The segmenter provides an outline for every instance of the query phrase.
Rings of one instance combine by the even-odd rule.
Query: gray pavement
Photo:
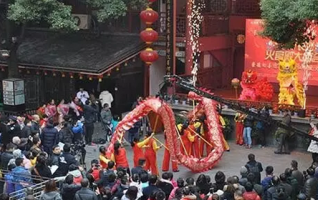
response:
[[[245,165],[247,161],[247,155],[251,153],[255,154],[256,160],[262,163],[264,170],[267,165],[272,165],[274,168],[274,173],[277,175],[284,172],[285,168],[290,167],[291,160],[297,160],[299,164],[299,170],[304,171],[310,166],[311,162],[311,156],[308,152],[294,151],[289,155],[277,155],[273,153],[275,149],[273,147],[261,148],[256,147],[251,149],[247,149],[241,146],[239,146],[230,141],[229,144],[231,148],[231,152],[224,152],[224,153],[219,163],[211,170],[202,173],[212,176],[212,181],[217,171],[223,171],[227,176],[239,175],[240,167]],[[98,149],[98,145],[94,146],[90,146],[86,147],[87,151],[87,168],[92,159],[97,159],[99,154]],[[179,165],[179,172],[174,173],[175,178],[182,177],[190,177],[197,178],[199,174],[193,173],[185,167]],[[99,124],[96,124],[95,129],[94,138],[105,138],[105,135],[101,129]],[[132,150],[130,146],[125,146],[127,153],[128,160],[131,167],[133,166],[133,155]],[[161,171],[162,160],[163,158],[164,149],[160,149],[157,154],[157,159],[159,170]],[[160,141],[164,141],[163,134],[157,134],[156,136]],[[264,177],[264,171],[261,177]]]

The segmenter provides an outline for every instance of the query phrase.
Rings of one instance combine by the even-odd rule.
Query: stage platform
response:
[[[216,95],[225,99],[236,101],[237,101],[244,105],[248,105],[257,107],[261,107],[265,105],[268,105],[274,111],[271,113],[271,117],[275,120],[281,120],[283,116],[281,111],[280,113],[278,108],[282,105],[278,105],[278,94],[275,94],[272,102],[261,102],[247,101],[243,101],[237,100],[234,89],[224,89],[220,90],[217,90],[213,92]],[[297,105],[293,106],[287,106],[287,110],[289,107],[292,112],[292,122],[294,123],[305,124],[309,124],[309,118],[310,118],[314,117],[310,114],[315,112],[314,119],[311,120],[318,123],[318,96],[308,96],[307,98],[306,117],[299,117],[297,113],[297,110],[301,109]],[[185,104],[179,101],[178,103],[174,102],[170,104],[173,110],[178,111],[188,111],[193,109],[193,105]],[[233,110],[226,107],[228,106],[223,106],[222,113],[222,115],[226,115],[233,116],[237,113]],[[241,91],[239,89],[238,92],[238,97]],[[273,109],[274,106],[278,110]]]

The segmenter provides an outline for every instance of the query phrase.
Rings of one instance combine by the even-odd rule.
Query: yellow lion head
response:
[[[289,74],[295,74],[297,71],[296,63],[295,60],[291,59],[287,61],[280,61],[279,64],[279,73],[286,74],[286,75]]]

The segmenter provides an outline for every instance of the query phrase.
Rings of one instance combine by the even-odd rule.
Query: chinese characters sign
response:
[[[173,55],[174,57],[174,34],[173,13],[174,15],[173,8],[173,0],[167,0],[166,3],[166,75],[170,75],[173,73],[171,73],[173,68],[174,62]]]
[[[296,60],[300,79],[301,80],[303,76],[303,71],[301,68],[301,64],[303,57],[304,50],[305,48],[301,46],[297,46],[294,50],[285,51],[277,48],[277,45],[273,42],[266,38],[262,38],[259,34],[262,29],[262,20],[258,19],[246,19],[246,32],[245,55],[245,71],[250,69],[257,72],[259,77],[267,77],[268,81],[273,82],[277,82],[278,64],[278,60],[285,60],[292,59]],[[310,70],[311,76],[309,79],[309,85],[318,85],[318,39],[316,39],[315,49],[313,59],[310,65]]]

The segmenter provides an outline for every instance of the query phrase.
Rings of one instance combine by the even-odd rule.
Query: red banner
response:
[[[262,20],[258,19],[246,19],[246,32],[245,55],[245,71],[250,69],[257,72],[259,77],[267,77],[268,81],[273,82],[277,82],[278,66],[279,60],[283,60],[292,58],[296,60],[297,63],[299,80],[303,80],[303,69],[301,69],[301,63],[303,58],[304,48],[305,47],[299,46],[293,50],[285,51],[278,49],[276,43],[266,38],[259,36],[260,31],[262,31]],[[314,56],[309,69],[311,75],[309,79],[308,85],[318,85],[318,36],[315,41],[315,47]]]

